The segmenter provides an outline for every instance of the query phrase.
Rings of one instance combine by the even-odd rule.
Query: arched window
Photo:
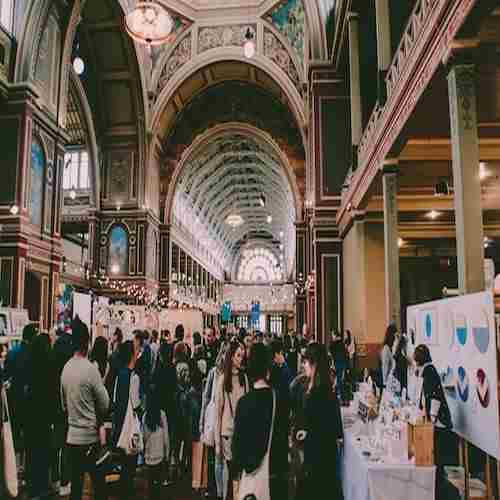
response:
[[[14,11],[14,0],[0,0],[0,23],[9,33],[13,33]]]
[[[29,214],[31,222],[41,228],[42,220],[43,202],[44,180],[46,161],[44,151],[41,144],[38,139],[33,138],[31,148],[30,182]]]
[[[238,281],[253,282],[260,282],[264,283],[269,282],[276,282],[282,280],[282,273],[278,263],[278,259],[273,252],[266,248],[253,248],[244,250],[239,264],[237,275]]]
[[[110,275],[128,275],[128,265],[129,247],[128,234],[125,228],[120,225],[116,225],[111,230],[109,236],[109,255],[108,262]]]

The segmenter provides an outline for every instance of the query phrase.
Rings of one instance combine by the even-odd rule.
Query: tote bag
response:
[[[136,455],[143,452],[144,446],[142,431],[139,419],[133,408],[131,395],[129,389],[129,395],[126,413],[120,435],[117,444],[117,448],[122,449],[126,455]],[[117,381],[115,387],[115,394],[114,399],[116,403],[116,391]],[[133,387],[131,383],[129,387]]]
[[[254,472],[250,473],[243,471],[238,490],[234,496],[239,500],[247,500],[251,499],[262,500],[270,500],[270,487],[269,458],[273,434],[275,418],[276,400],[274,390],[272,392],[273,403],[272,418],[268,444],[265,456],[260,465]]]
[[[206,445],[210,447],[215,447],[215,424],[216,414],[215,401],[216,377],[216,373],[214,373],[212,384],[211,398],[206,408],[205,413],[205,417],[204,430],[202,438],[202,442]]]
[[[3,462],[4,476],[6,491],[8,496],[15,498],[18,496],[18,483],[16,461],[11,422],[9,412],[6,394],[4,389],[1,390],[2,406],[3,410],[1,415],[2,421],[2,429],[1,436],[3,456]]]

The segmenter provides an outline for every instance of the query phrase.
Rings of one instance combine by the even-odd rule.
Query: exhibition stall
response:
[[[116,328],[120,328],[124,334],[124,338],[128,339],[132,338],[133,332],[137,330],[159,331],[168,330],[173,334],[177,325],[182,324],[184,327],[186,342],[190,342],[194,331],[202,332],[203,328],[203,314],[201,310],[190,308],[166,308],[159,311],[155,309],[149,309],[145,306],[115,305],[106,305],[98,304],[94,314],[94,327],[97,335],[103,335],[109,338]]]
[[[426,420],[419,406],[422,389],[420,377],[416,377],[410,368],[408,390],[400,391],[390,383],[381,395],[370,379],[362,383],[350,406],[342,410],[345,432],[342,466],[344,495],[346,500],[375,500],[389,498],[393,500],[435,500],[436,468],[434,464],[434,427]],[[493,293],[488,292],[474,294],[445,299],[409,307],[407,311],[408,339],[416,339],[411,348],[423,343],[428,347],[434,364],[439,374],[451,413],[454,431],[458,436],[464,451],[470,443],[487,456],[500,459],[500,427],[498,393],[498,337]],[[465,467],[446,467],[448,480],[464,498],[487,499],[492,490],[491,479],[486,471],[483,481],[469,476],[467,460],[463,460]]]

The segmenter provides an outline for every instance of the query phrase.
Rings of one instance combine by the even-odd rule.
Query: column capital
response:
[[[480,43],[479,38],[470,38],[466,39],[461,39],[453,41],[448,48],[442,58],[442,61],[448,72],[454,65],[474,65],[476,60],[475,53],[476,53]]]
[[[398,174],[399,172],[399,159],[397,158],[388,158],[383,161],[380,169],[382,174],[385,175],[394,174]]]

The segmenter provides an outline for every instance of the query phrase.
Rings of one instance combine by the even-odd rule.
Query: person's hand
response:
[[[304,441],[307,435],[307,431],[303,430],[301,430],[296,433],[296,440],[299,441]]]

